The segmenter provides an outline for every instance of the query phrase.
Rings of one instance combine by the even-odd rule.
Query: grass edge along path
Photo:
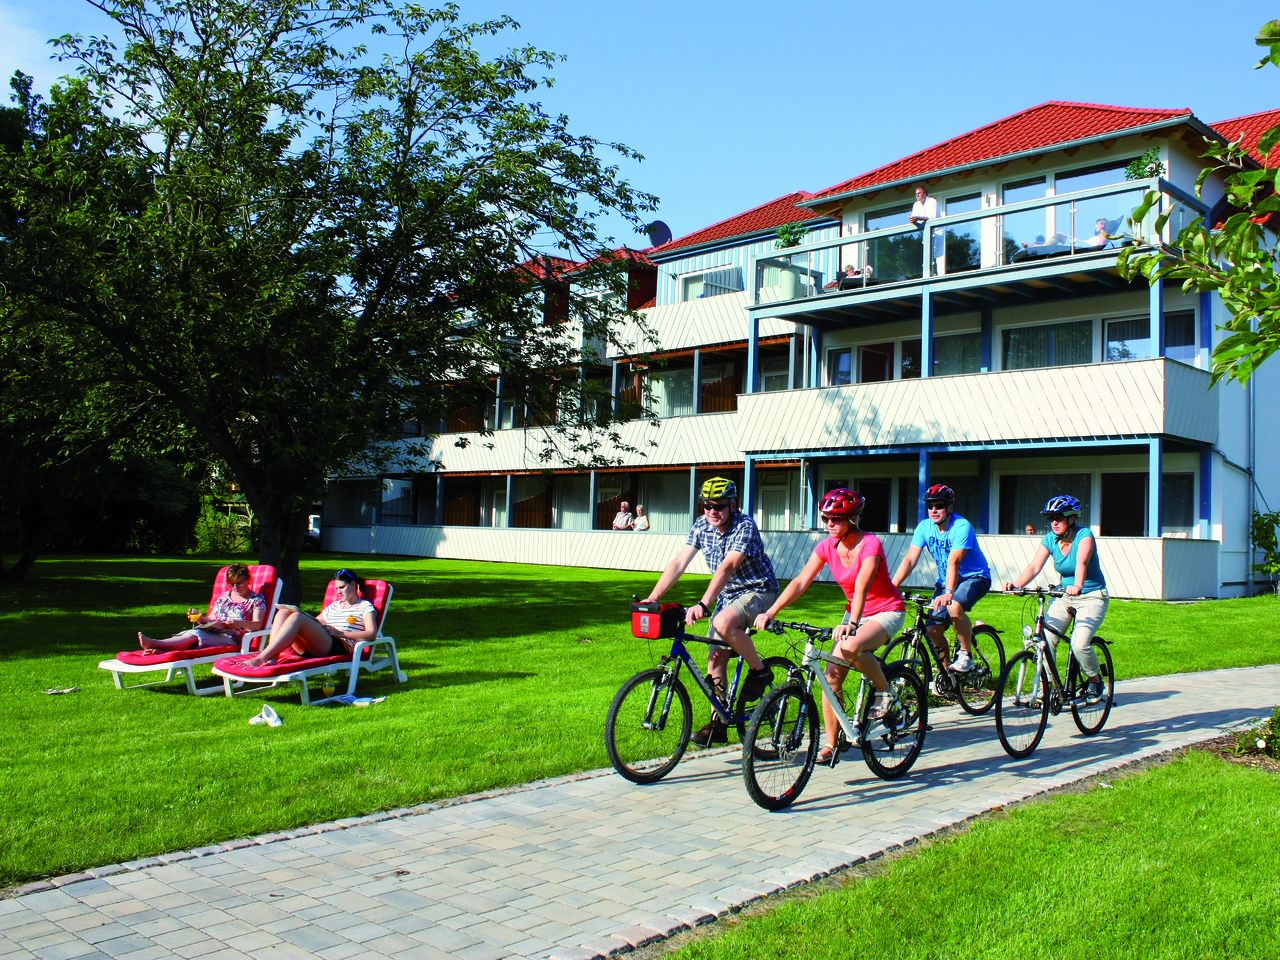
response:
[[[866,957],[927,958],[955,956],[973,960],[1028,956],[1089,960],[1112,957],[1175,958],[1199,957],[1272,958],[1280,938],[1280,870],[1280,833],[1274,825],[1280,786],[1279,774],[1228,763],[1204,751],[1191,749],[1157,762],[1148,761],[985,815],[935,837],[752,905],[741,913],[640,951],[636,960],[755,960]]]
[[[397,586],[388,621],[410,681],[395,685],[386,673],[360,682],[360,693],[388,698],[370,709],[300,707],[296,689],[252,693],[242,698],[190,697],[182,684],[119,692],[96,663],[133,644],[139,628],[155,635],[177,628],[188,605],[205,603],[214,570],[232,558],[173,557],[44,558],[27,584],[0,586],[0,755],[5,758],[6,789],[0,792],[0,886],[139,858],[607,767],[601,731],[608,703],[626,677],[654,664],[666,645],[629,636],[630,594],[647,592],[656,573],[405,558],[315,555],[304,559],[302,597],[314,603],[333,570],[343,566],[391,580]],[[1257,624],[1274,622],[1280,599],[1263,597],[1182,606],[1115,601],[1103,632],[1113,640],[1118,677],[1276,662],[1280,652]],[[832,623],[844,604],[832,585],[817,584],[787,613],[801,619]],[[979,608],[983,618],[1002,629],[1010,650],[1016,643],[1023,603],[1015,598],[988,597]],[[267,701],[286,721],[278,730],[246,724]],[[689,574],[670,597],[690,600],[708,578]],[[766,634],[758,643],[765,655],[789,652],[778,638]],[[45,689],[79,687],[74,695],[48,696]]]

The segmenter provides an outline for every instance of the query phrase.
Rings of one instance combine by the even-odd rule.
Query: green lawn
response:
[[[1006,813],[986,816],[961,833],[932,843],[826,892],[808,891],[760,914],[722,924],[671,955],[673,960],[878,957],[996,959],[1015,957],[1093,960],[1104,958],[1274,958],[1280,941],[1280,833],[1275,828],[1280,775],[1235,766],[1203,753],[1190,752],[1171,763],[1142,773],[1103,779],[1107,786],[1019,805]]]
[[[96,662],[135,644],[138,628],[158,636],[182,626],[182,611],[206,601],[213,571],[227,558],[48,558],[39,562],[28,584],[0,586],[0,733],[6,778],[0,797],[0,884],[268,831],[605,766],[602,727],[609,700],[625,677],[653,663],[664,647],[630,637],[627,607],[632,593],[646,593],[657,575],[618,571],[408,559],[324,556],[304,562],[303,600],[317,601],[332,570],[344,565],[389,579],[397,586],[386,630],[396,637],[409,682],[400,686],[385,678],[362,681],[360,693],[389,697],[370,709],[300,707],[296,692],[253,693],[243,698],[189,697],[183,685],[121,692]],[[1119,677],[1280,661],[1274,625],[1280,601],[1267,597],[1192,606],[1115,602],[1103,632],[1112,641]],[[833,587],[818,584],[787,615],[834,623],[842,605]],[[978,608],[983,618],[1017,637],[1022,601],[992,596]],[[279,730],[247,725],[266,699],[286,721]],[[788,652],[771,634],[760,643],[766,654]],[[47,697],[45,688],[74,686],[80,693]],[[672,598],[694,599],[692,586]]]

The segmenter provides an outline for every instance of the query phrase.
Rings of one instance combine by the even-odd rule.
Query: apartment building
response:
[[[1252,589],[1249,517],[1280,504],[1280,458],[1258,428],[1280,398],[1280,366],[1264,365],[1247,385],[1210,382],[1210,355],[1226,316],[1216,296],[1126,281],[1116,267],[1118,249],[1168,243],[1188,216],[1222,216],[1222,184],[1207,183],[1199,199],[1193,193],[1205,136],[1255,141],[1280,111],[1206,124],[1189,111],[1050,102],[1014,114],[816,192],[797,191],[632,257],[634,307],[642,303],[647,331],[631,330],[628,351],[600,349],[589,372],[618,411],[648,394],[660,421],[624,423],[622,439],[637,450],[609,469],[588,471],[541,458],[537,432],[499,387],[487,408],[445,424],[430,453],[446,470],[336,481],[326,502],[324,544],[331,549],[659,570],[683,541],[701,479],[718,474],[737,479],[782,577],[796,573],[818,538],[816,505],[826,488],[852,485],[869,499],[863,528],[883,533],[892,563],[906,547],[926,484],[944,480],[958,491],[958,510],[974,522],[999,579],[1021,568],[1033,549],[1025,524],[1044,530],[1038,509],[1051,493],[1071,492],[1085,503],[1115,596],[1165,598],[1238,595]],[[608,523],[622,500],[644,503],[653,523],[648,534],[613,533]],[[1150,189],[1180,211],[1158,232],[1154,215],[1132,224],[1126,218]],[[921,227],[907,221],[920,184],[936,203],[936,215]],[[803,225],[800,243],[780,249],[778,226]],[[495,429],[491,437],[470,436],[478,417]]]

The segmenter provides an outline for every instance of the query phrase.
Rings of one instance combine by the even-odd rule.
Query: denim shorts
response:
[[[953,599],[960,604],[963,610],[967,612],[988,593],[993,583],[989,578],[981,577],[972,577],[962,580],[957,586]],[[931,624],[948,624],[951,619],[945,608],[930,611],[926,618],[927,622]],[[935,598],[947,592],[944,585],[937,585],[933,594]]]

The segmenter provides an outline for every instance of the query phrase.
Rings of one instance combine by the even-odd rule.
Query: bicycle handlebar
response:
[[[1004,591],[1008,594],[1018,596],[1044,596],[1057,598],[1066,596],[1066,590],[1060,587],[1023,587],[1021,588],[1016,588],[1010,591]]]
[[[778,628],[775,631],[780,633],[784,630],[789,629],[804,633],[811,638],[825,640],[831,638],[834,632],[832,627],[822,627],[802,622],[792,622],[776,620],[771,622],[770,629]]]

